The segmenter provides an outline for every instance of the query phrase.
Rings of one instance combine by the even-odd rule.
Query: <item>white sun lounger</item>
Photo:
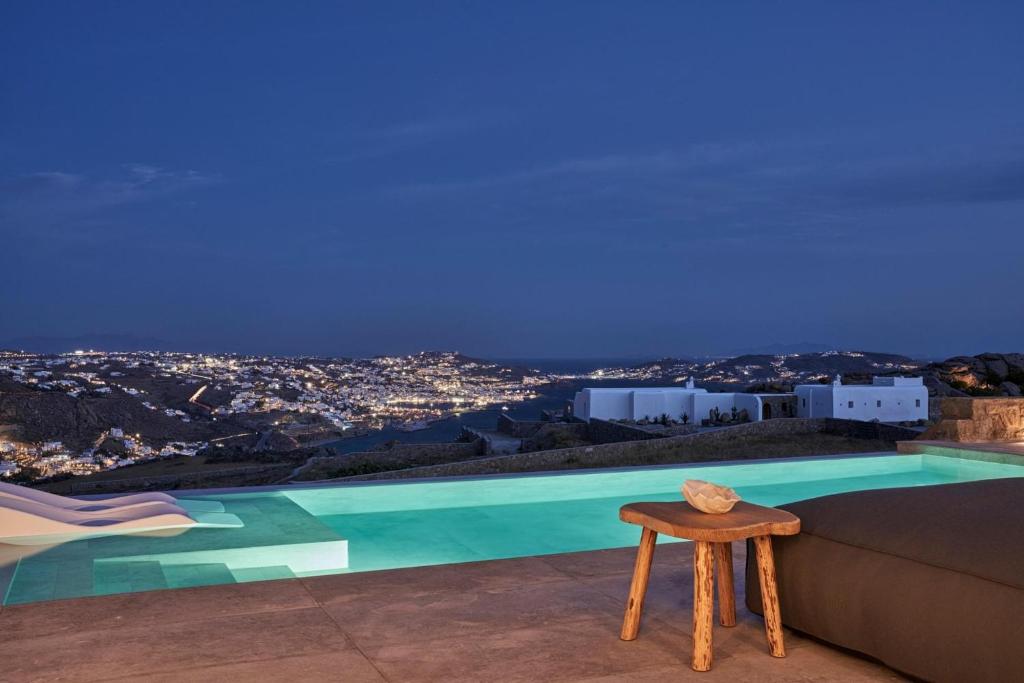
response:
[[[84,500],[62,496],[44,491],[8,483],[0,482],[0,501],[5,497],[14,497],[67,510],[82,511],[105,511],[110,509],[159,503],[173,504],[190,512],[224,512],[224,505],[218,501],[178,499],[163,492],[148,492],[94,500]]]
[[[61,543],[84,538],[128,534],[148,534],[195,528],[236,528],[244,525],[236,515],[224,513],[197,513],[187,514],[181,508],[165,503],[159,503],[108,510],[101,514],[64,509],[10,496],[0,497],[0,543],[18,545],[39,545]]]

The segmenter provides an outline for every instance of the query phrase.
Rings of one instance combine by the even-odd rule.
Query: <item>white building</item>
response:
[[[762,400],[758,395],[743,393],[710,393],[705,389],[695,387],[691,378],[684,387],[614,388],[585,388],[576,393],[573,404],[573,415],[587,421],[591,419],[614,420],[625,419],[629,420],[654,419],[664,415],[678,421],[685,414],[690,422],[700,423],[702,419],[707,419],[714,408],[726,415],[735,407],[737,411],[746,410],[751,421],[759,421],[762,417]]]
[[[874,377],[871,385],[843,385],[839,375],[830,385],[799,385],[795,387],[798,417],[830,417],[866,421],[899,422],[928,419],[928,392],[921,377]]]

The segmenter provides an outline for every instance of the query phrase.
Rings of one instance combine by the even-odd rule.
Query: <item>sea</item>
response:
[[[489,430],[495,429],[499,415],[503,412],[514,419],[533,420],[540,419],[542,411],[562,409],[582,386],[622,386],[631,383],[585,381],[581,380],[561,382],[541,388],[537,398],[517,404],[509,404],[504,412],[500,406],[491,409],[468,412],[442,420],[431,422],[427,428],[411,432],[405,432],[389,427],[362,436],[343,439],[326,445],[338,453],[363,452],[388,441],[397,441],[403,443],[449,443],[456,440],[464,426]],[[643,361],[637,358],[541,359],[519,358],[489,359],[502,365],[526,367],[548,373],[581,374],[602,368],[630,366]]]

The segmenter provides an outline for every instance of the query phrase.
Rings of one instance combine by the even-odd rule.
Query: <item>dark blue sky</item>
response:
[[[936,355],[1024,348],[1024,7],[1021,3],[672,3],[506,3],[4,2],[0,19],[0,338],[118,332],[154,337],[180,349],[362,355],[442,348],[489,356],[631,356],[710,353],[771,343],[808,342]]]

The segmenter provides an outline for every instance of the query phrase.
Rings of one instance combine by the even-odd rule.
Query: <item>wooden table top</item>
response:
[[[725,542],[740,540],[756,536],[771,535],[794,535],[800,532],[800,519],[793,514],[779,509],[752,504],[744,501],[738,502],[730,512],[722,514],[708,514],[697,510],[684,501],[672,502],[638,502],[625,505],[620,509],[620,517],[622,521],[643,526],[662,534],[696,541]]]

